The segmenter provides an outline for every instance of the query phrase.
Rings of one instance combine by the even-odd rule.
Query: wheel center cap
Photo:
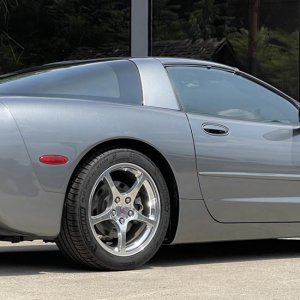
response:
[[[128,216],[129,210],[131,210],[127,207],[123,206],[116,206],[115,209],[115,213],[116,211],[115,215],[117,218],[124,217],[122,218],[127,218]]]

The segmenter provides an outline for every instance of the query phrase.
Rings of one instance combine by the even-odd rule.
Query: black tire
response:
[[[158,167],[146,156],[139,152],[129,149],[113,149],[97,155],[93,155],[82,163],[71,180],[66,197],[62,219],[61,231],[56,242],[62,253],[81,265],[94,269],[119,270],[133,269],[147,262],[157,252],[165,237],[169,223],[170,213],[170,200],[166,182]],[[115,189],[109,190],[108,178],[119,176],[118,180],[113,180],[113,185],[119,183],[117,190],[125,185],[130,187],[130,183],[126,183],[133,175],[144,178],[142,187],[133,191],[139,191],[131,205],[134,212],[127,207],[122,196],[122,204],[116,204],[112,193]],[[104,214],[98,207],[106,206],[105,211],[109,210],[111,218],[95,225],[91,223],[91,219]],[[147,207],[153,202],[153,211],[157,214],[143,213],[146,209],[142,201],[148,201]],[[127,245],[127,238],[129,244],[129,235],[132,241],[145,242],[137,249],[132,248],[137,242]],[[139,218],[145,214],[146,218],[145,224],[139,219],[128,220],[130,213]],[[122,238],[115,232],[125,232],[126,245],[122,244]],[[126,229],[122,229],[122,225],[116,223],[121,222],[122,216],[126,219]],[[149,193],[153,193],[155,201],[150,200]],[[129,172],[126,168],[127,164],[132,167]],[[138,177],[134,177],[132,182],[138,182]],[[108,232],[108,228],[112,228],[106,236],[102,232]],[[108,205],[108,201],[112,201],[112,206]],[[94,210],[98,211],[94,217]]]

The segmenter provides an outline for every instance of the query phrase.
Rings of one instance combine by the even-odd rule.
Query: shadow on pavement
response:
[[[16,246],[12,244],[12,246],[0,247],[0,277],[3,276],[31,275],[46,272],[83,272],[75,268],[61,253],[57,248],[56,245],[47,245],[47,244],[28,246]]]
[[[197,264],[213,264],[233,262],[258,260],[279,259],[300,258],[300,240],[294,239],[281,239],[279,240],[274,239],[270,240],[241,241],[227,242],[219,242],[195,244],[189,244],[170,246],[163,246],[149,264],[155,266],[164,266],[162,267]]]
[[[278,259],[300,258],[300,240],[264,240],[260,241],[250,241],[228,242],[209,243],[166,246],[161,247],[161,248],[151,261],[141,268],[165,267],[169,267],[200,264],[212,264],[259,260]],[[0,247],[0,276],[10,276],[27,275],[47,273],[75,273],[90,272],[87,270],[79,269],[67,260],[59,251],[55,245],[46,245],[20,246]]]

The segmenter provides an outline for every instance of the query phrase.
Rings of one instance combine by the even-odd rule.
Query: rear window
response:
[[[44,96],[46,97],[75,98],[114,102],[128,104],[142,104],[142,94],[138,72],[134,64],[129,61],[121,61],[99,62],[77,65],[72,65],[25,73],[8,77],[0,80],[0,95]]]

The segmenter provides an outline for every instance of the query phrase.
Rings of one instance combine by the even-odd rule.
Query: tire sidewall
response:
[[[156,252],[161,245],[165,237],[169,222],[170,209],[168,188],[164,179],[158,167],[146,156],[136,151],[128,149],[117,149],[106,152],[92,160],[90,169],[83,181],[80,189],[77,213],[80,224],[79,229],[89,252],[97,260],[101,260],[101,263],[110,269],[128,269],[135,268],[149,260]],[[96,240],[89,222],[89,200],[90,194],[95,183],[102,173],[112,166],[119,163],[130,163],[135,164],[144,169],[152,178],[156,185],[159,194],[161,211],[159,223],[155,233],[148,245],[144,249],[137,253],[129,256],[122,256],[114,255],[103,248]]]

